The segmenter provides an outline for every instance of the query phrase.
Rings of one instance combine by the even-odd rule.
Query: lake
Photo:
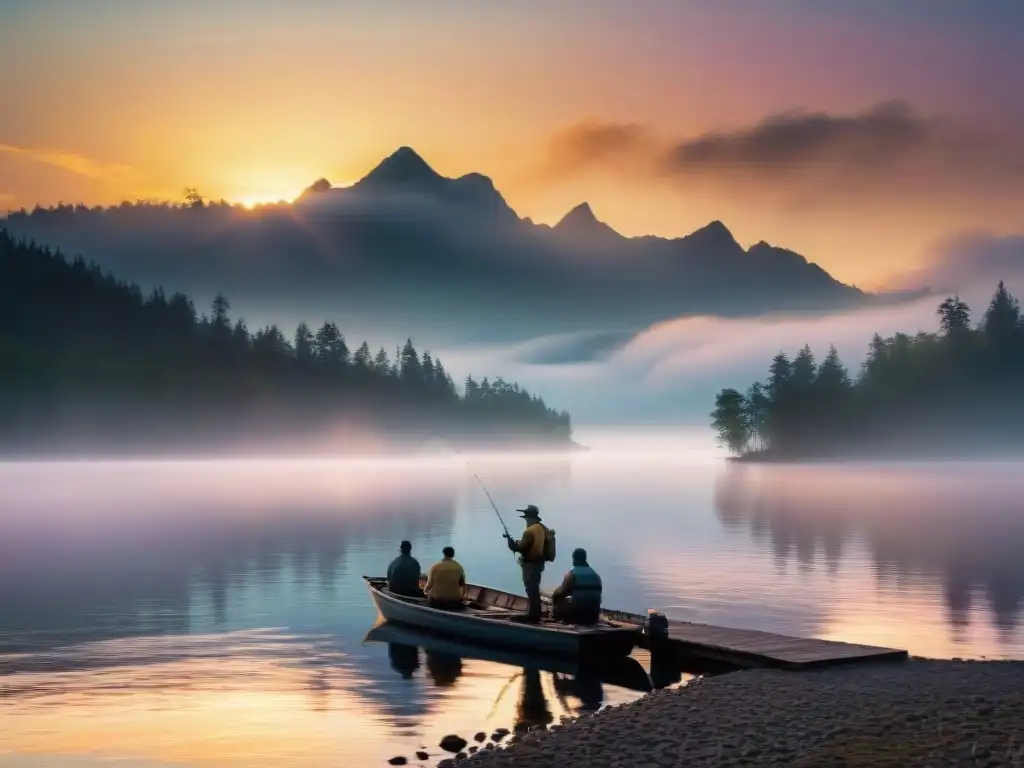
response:
[[[488,500],[461,458],[439,455],[416,459],[0,463],[0,766],[222,766],[300,766],[377,765],[425,746],[438,759],[440,737],[543,722],[637,697],[637,691],[548,669],[530,669],[408,645],[364,640],[378,619],[360,575],[382,573],[405,537],[426,570],[450,543],[471,580],[521,592],[518,572]],[[942,657],[1024,658],[1024,631],[1019,626],[1024,580],[1024,463],[783,466],[730,465],[703,449],[640,453],[599,450],[569,457],[470,458],[515,534],[522,526],[513,509],[534,502],[558,536],[559,560],[545,572],[544,587],[555,587],[575,546],[584,546],[605,581],[605,605],[638,612],[655,606],[674,618],[907,648],[914,654]]]

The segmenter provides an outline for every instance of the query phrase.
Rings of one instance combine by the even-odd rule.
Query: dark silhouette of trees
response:
[[[186,188],[184,198],[185,205],[190,208],[199,209],[205,207],[206,203],[204,197],[200,194],[196,188],[189,187],[191,188]]]
[[[289,336],[273,324],[251,334],[244,320],[230,317],[231,305],[223,294],[215,297],[208,315],[198,316],[193,303],[183,294],[168,296],[159,288],[144,296],[139,286],[122,283],[80,258],[68,262],[59,252],[19,242],[0,229],[0,442],[8,449],[143,445],[189,447],[253,438],[321,434],[340,423],[386,436],[416,438],[437,430],[451,436],[491,442],[518,439],[539,443],[567,443],[572,432],[569,414],[550,409],[541,398],[503,380],[459,394],[439,358],[417,351],[410,337],[393,362],[382,347],[375,357],[364,341],[353,354],[337,325],[325,321],[315,334],[304,322]],[[344,449],[344,429],[328,446]]]
[[[1024,449],[1024,398],[1019,397],[1024,383],[1024,324],[1018,300],[1000,282],[978,327],[971,328],[970,307],[957,296],[948,297],[936,308],[941,333],[896,334],[886,339],[875,333],[856,381],[852,379],[833,346],[819,365],[806,345],[792,360],[782,351],[772,360],[767,381],[754,383],[743,396],[734,388],[720,391],[710,418],[721,443],[735,453],[794,458],[849,454],[901,453],[955,455],[990,450],[997,452]]]

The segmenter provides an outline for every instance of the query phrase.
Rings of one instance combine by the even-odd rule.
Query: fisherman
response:
[[[541,522],[538,507],[530,503],[525,509],[516,510],[525,521],[527,527],[521,539],[517,541],[506,533],[505,536],[510,550],[519,554],[519,558],[524,585],[529,602],[529,610],[524,619],[531,624],[541,621],[541,606],[540,585],[545,563],[545,553],[548,530]]]
[[[561,584],[552,594],[554,618],[580,624],[594,624],[599,620],[602,590],[601,577],[588,565],[586,549],[578,548],[572,552],[572,567],[565,575]]]
[[[463,567],[454,558],[454,548],[447,546],[442,549],[443,559],[432,566],[429,572],[424,591],[431,607],[447,609],[461,607],[463,593],[466,583]]]
[[[421,577],[421,567],[419,563],[411,554],[412,544],[407,540],[403,540],[400,545],[400,554],[389,565],[387,571],[387,587],[394,594],[410,597],[417,597],[422,598],[424,594],[419,585]]]

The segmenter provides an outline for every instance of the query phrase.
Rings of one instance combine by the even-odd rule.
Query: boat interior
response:
[[[464,597],[460,608],[444,609],[455,611],[465,611],[490,619],[513,621],[527,612],[529,605],[527,597],[479,585],[467,584],[464,593]],[[610,620],[604,616],[595,625],[579,625],[551,618],[550,609],[551,603],[550,599],[542,596],[545,611],[540,625],[554,629],[569,629],[586,632],[598,632],[614,630],[635,629],[629,623]],[[426,606],[426,598],[409,597],[392,593],[387,588],[386,579],[380,578],[364,577],[371,586],[395,599]]]

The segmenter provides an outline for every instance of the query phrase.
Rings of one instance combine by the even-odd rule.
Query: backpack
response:
[[[556,558],[556,544],[555,531],[552,529],[545,529],[546,533],[543,551],[543,560],[546,562],[554,562]]]

